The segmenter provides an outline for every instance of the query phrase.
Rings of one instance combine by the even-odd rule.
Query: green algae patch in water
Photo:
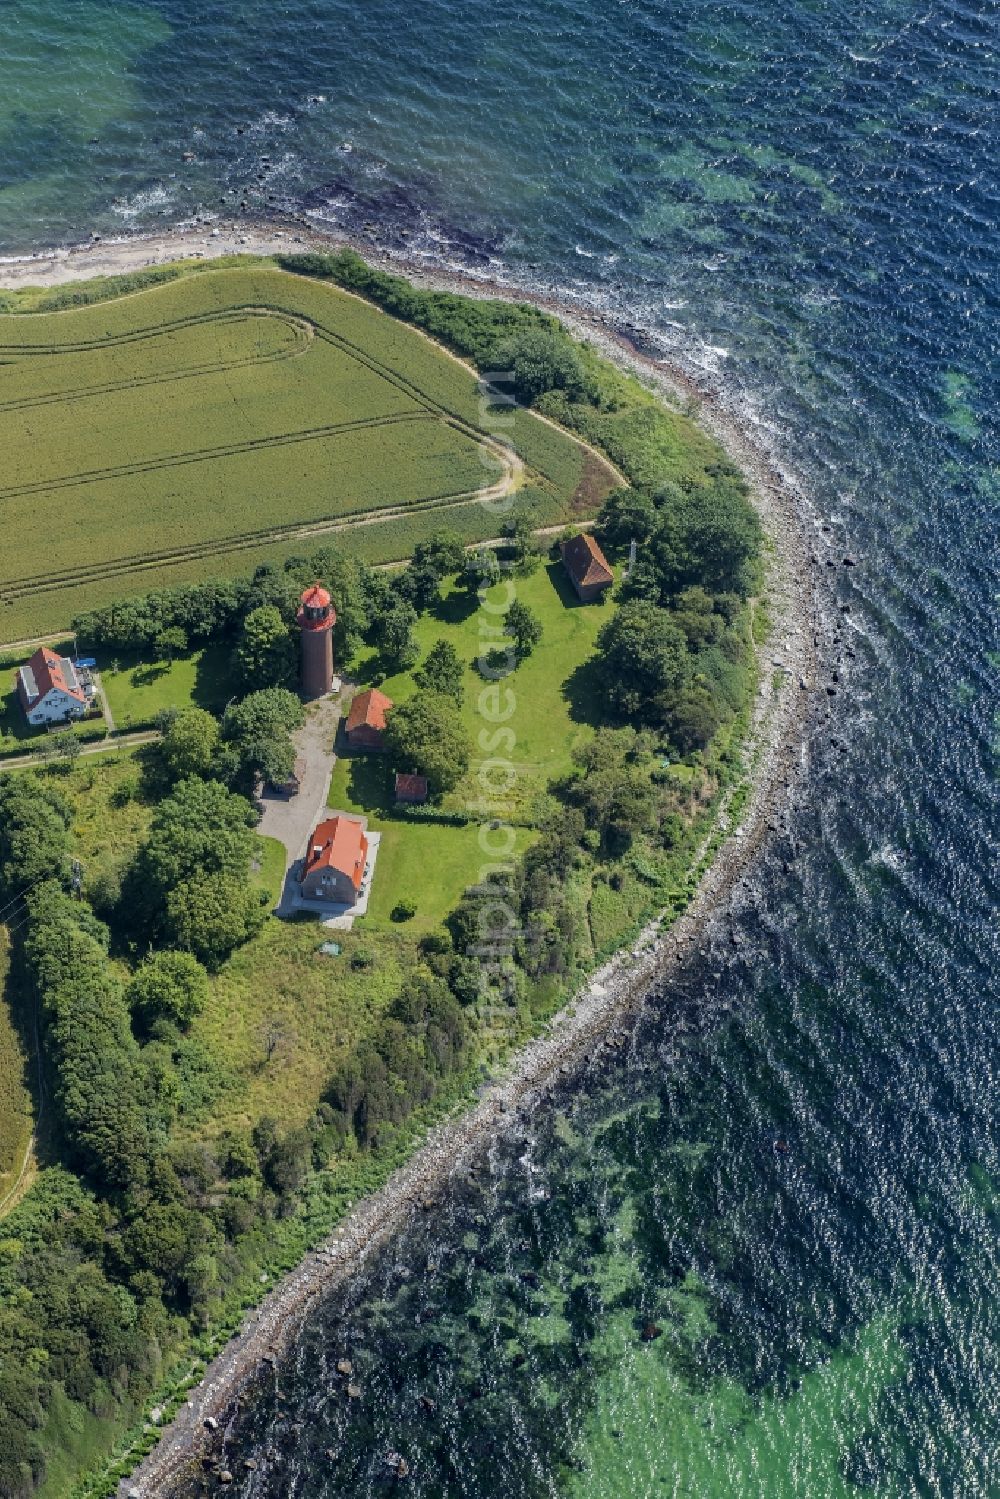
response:
[[[646,1499],[658,1493],[712,1499],[765,1494],[771,1499],[822,1494],[827,1499],[858,1499],[874,1490],[858,1485],[844,1474],[844,1453],[870,1429],[883,1393],[904,1378],[908,1363],[895,1320],[887,1315],[870,1322],[849,1350],[838,1351],[826,1362],[794,1381],[788,1393],[769,1393],[754,1400],[736,1381],[720,1380],[699,1391],[678,1370],[676,1360],[658,1338],[638,1341],[632,1320],[623,1313],[612,1317],[598,1342],[608,1370],[576,1456],[577,1470],[563,1488],[570,1499]],[[675,1292],[682,1337],[696,1343],[710,1334],[711,1324],[695,1286]]]

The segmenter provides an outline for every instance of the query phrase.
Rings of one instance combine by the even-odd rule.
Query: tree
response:
[[[169,776],[175,781],[193,775],[205,776],[209,773],[219,739],[219,726],[213,715],[203,709],[193,706],[181,710],[172,715],[165,729],[159,747],[162,760]]]
[[[691,586],[700,586],[712,594],[733,593],[746,598],[754,583],[754,564],[761,547],[761,524],[741,479],[725,473],[690,493],[673,487],[658,493],[659,520],[650,543],[664,598]]]
[[[504,624],[504,633],[514,640],[516,653],[519,660],[529,656],[542,637],[542,628],[540,619],[532,609],[520,600],[515,599],[507,611]]]
[[[168,894],[187,881],[230,873],[245,880],[257,845],[252,829],[257,818],[250,804],[217,781],[192,778],[181,780],[155,810],[146,844],[142,849],[132,875],[137,904],[144,905],[155,919],[162,914]]]
[[[635,835],[651,827],[655,808],[656,794],[649,775],[649,757],[639,736],[630,729],[616,730],[601,728],[592,739],[574,753],[573,758],[581,773],[577,778],[566,783],[564,793],[573,805],[582,810],[587,828],[597,835],[601,851],[611,856],[620,856],[627,850]]]
[[[393,666],[398,670],[404,670],[413,665],[419,654],[411,633],[417,621],[417,613],[411,604],[397,594],[392,599],[387,609],[381,614],[374,628],[374,640],[386,666]]]
[[[274,604],[261,604],[246,616],[235,652],[235,667],[240,678],[249,690],[271,687],[288,687],[295,683],[297,672],[297,656],[291,633],[279,609]]]
[[[656,523],[656,509],[651,495],[645,491],[628,486],[621,486],[611,491],[605,500],[598,515],[597,528],[599,538],[610,547],[616,549],[626,549],[633,539],[640,543],[646,542],[652,534]]]
[[[211,971],[220,967],[233,950],[257,934],[266,919],[266,911],[255,888],[251,885],[245,871],[239,874],[230,872],[194,874],[169,890],[166,895],[164,924],[168,939],[177,946],[193,954]]]
[[[45,1020],[45,1047],[55,1080],[56,1100],[69,1148],[102,1187],[128,1187],[144,1180],[151,1154],[148,1119],[144,1106],[147,1090],[139,1050],[131,1031],[123,985],[108,962],[105,931],[84,906],[47,883],[29,898],[32,919],[26,944],[29,966],[40,999]]]
[[[505,564],[519,575],[529,575],[536,569],[541,556],[539,543],[534,534],[531,517],[523,510],[519,510],[505,520],[502,530],[503,538],[502,552]]]
[[[394,766],[401,770],[412,771],[426,776],[431,794],[441,795],[454,787],[465,773],[469,762],[469,744],[458,707],[453,699],[439,692],[424,692],[393,708],[388,714],[384,738]]]
[[[705,748],[727,716],[725,705],[705,683],[693,680],[682,685],[679,691],[667,696],[662,705],[664,728],[673,747],[682,755]]]
[[[649,602],[631,602],[623,605],[602,628],[597,639],[596,667],[609,703],[615,714],[653,724],[661,719],[665,695],[677,691],[688,674],[689,662],[685,638],[666,611]]]
[[[459,584],[465,591],[474,596],[490,588],[499,581],[501,574],[500,562],[496,551],[489,547],[479,548],[468,554],[465,565],[458,579]]]
[[[33,774],[21,772],[14,775],[0,775],[0,892],[8,899],[44,876],[60,878],[67,872],[70,846],[69,830],[72,818],[70,806],[60,793]]]
[[[725,621],[721,613],[716,612],[714,598],[699,586],[692,586],[683,591],[672,601],[671,616],[685,636],[689,648],[694,651],[718,642],[725,631]]]
[[[421,666],[414,673],[414,680],[423,690],[442,694],[454,699],[460,706],[464,696],[464,669],[463,664],[453,644],[446,639],[440,638],[435,642]]]
[[[458,572],[464,564],[464,549],[460,538],[452,532],[442,531],[415,546],[411,562],[400,579],[400,585],[406,598],[419,612],[428,609],[435,600],[441,583],[445,577]]]
[[[519,400],[529,405],[547,391],[560,389],[571,395],[582,394],[586,387],[586,381],[580,357],[572,341],[557,326],[526,329],[501,342],[496,351],[494,362],[498,370],[509,371],[514,390]]]
[[[79,738],[72,729],[68,727],[53,734],[50,740],[51,747],[59,758],[71,765],[80,755],[82,751],[82,746]]]
[[[161,629],[153,638],[153,649],[155,657],[160,660],[172,661],[176,655],[184,654],[188,647],[188,639],[184,630],[178,625],[172,625]]]
[[[208,978],[204,967],[189,952],[163,951],[148,956],[136,971],[125,993],[130,1009],[147,1031],[155,1019],[166,1018],[185,1030],[194,1018],[203,1010],[209,994]]]
[[[304,708],[298,698],[286,689],[274,687],[251,693],[241,702],[227,708],[222,721],[223,750],[230,750],[235,757],[233,764],[223,764],[221,754],[216,761],[218,771],[248,794],[252,793],[257,778],[277,784],[287,779],[294,771],[295,752],[291,734],[305,722]]]
[[[227,707],[222,722],[222,737],[235,743],[278,737],[283,733],[287,734],[301,727],[305,721],[305,711],[298,697],[292,692],[282,688],[270,688],[252,692],[239,702]]]

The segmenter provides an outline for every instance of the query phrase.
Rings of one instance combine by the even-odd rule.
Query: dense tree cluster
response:
[[[467,1058],[468,1026],[461,1008],[445,979],[424,967],[411,975],[372,1037],[366,1039],[332,1077],[326,1093],[346,1135],[349,1130],[361,1145],[375,1145],[387,1127],[402,1124],[416,1106],[432,1098],[440,1079],[458,1070]]]
[[[426,775],[431,795],[440,796],[458,784],[469,765],[469,741],[455,698],[442,692],[424,691],[389,711],[384,738],[393,770]]]
[[[262,604],[248,613],[242,622],[234,654],[234,664],[237,678],[246,692],[269,687],[293,687],[296,681],[298,666],[296,648],[289,623],[275,604]]]
[[[498,350],[515,336],[538,330],[550,332],[561,329],[556,319],[531,305],[473,299],[450,293],[420,290],[404,279],[368,265],[351,250],[342,250],[326,254],[309,252],[277,257],[283,267],[298,274],[311,275],[330,280],[367,298],[393,315],[419,327],[485,371],[507,368],[497,361]]]
[[[62,878],[68,874],[69,864],[71,811],[67,802],[52,785],[32,774],[0,774],[0,896],[3,904],[45,878]]]
[[[209,968],[217,968],[233,950],[256,933],[265,919],[260,897],[248,877],[256,846],[253,830],[257,817],[249,803],[218,781],[190,777],[179,782],[155,810],[146,842],[126,883],[126,891],[154,933],[167,944],[190,952]]]
[[[293,773],[295,761],[295,751],[291,735],[304,724],[305,714],[301,702],[295,694],[284,688],[270,687],[251,693],[241,701],[227,707],[222,720],[219,752],[213,763],[213,773],[245,795],[252,795],[258,781],[280,785]]]
[[[746,696],[751,651],[742,607],[757,582],[761,540],[759,521],[741,479],[724,467],[694,492],[671,483],[652,491],[621,489],[612,492],[601,511],[598,530],[607,545],[621,553],[633,539],[638,543],[636,560],[620,589],[621,607],[602,629],[595,661],[599,678],[613,712],[621,719],[658,729],[680,756],[705,748]]]
[[[419,612],[425,612],[435,601],[441,584],[445,578],[458,572],[464,564],[465,552],[461,539],[452,532],[440,531],[415,546],[411,561],[400,576],[398,582],[402,596]]]
[[[384,601],[386,587],[379,574],[329,545],[308,556],[288,558],[282,566],[263,564],[250,577],[216,580],[159,590],[77,615],[72,623],[80,644],[109,653],[151,654],[163,660],[209,641],[232,640],[242,681],[249,688],[293,683],[296,661],[294,619],[303,589],[318,579],[330,590],[337,608],[333,643],[337,659],[345,668],[352,663]],[[251,680],[255,668],[263,675]],[[277,611],[280,627],[271,611]]]
[[[144,1180],[151,1155],[150,1124],[145,1106],[149,1098],[122,984],[107,960],[108,931],[93,917],[87,904],[71,899],[53,882],[44,882],[28,897],[32,920],[24,951],[42,1008],[47,1052],[55,1082],[54,1092],[65,1136],[74,1157],[94,1179],[120,1187]]]

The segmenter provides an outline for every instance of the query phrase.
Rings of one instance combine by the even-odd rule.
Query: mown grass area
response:
[[[233,555],[246,568],[242,545],[252,538],[252,561],[264,560],[258,549],[293,545],[274,530],[399,506],[405,511],[481,490],[498,480],[502,466],[481,444],[485,416],[474,374],[416,331],[337,288],[259,264],[182,275],[121,299],[54,312],[0,316],[0,440],[7,459],[0,502],[11,544],[0,563],[0,634],[10,639],[66,621],[83,608],[157,584],[233,571]],[[551,517],[568,518],[586,465],[582,447],[529,411],[517,411],[510,436],[528,466],[525,478]],[[496,533],[496,517],[479,505],[455,519],[470,542]],[[408,556],[414,540],[397,535],[374,539],[374,550]],[[42,530],[47,538],[42,569],[34,539]]]
[[[280,896],[284,882],[286,859],[286,851],[284,845],[277,838],[260,836],[260,854],[255,861],[253,876],[255,884],[261,891],[266,892],[271,902],[276,904]]]
[[[394,807],[388,766],[383,756],[339,752],[328,800],[334,809],[367,814],[369,828],[381,836],[368,910],[358,928],[380,932],[392,924],[391,911],[400,900],[411,901],[417,910],[405,924],[407,933],[419,935],[440,925],[457,904],[464,890],[479,881],[483,867],[490,862],[479,846],[479,824],[458,825],[408,816]],[[519,829],[519,854],[527,844],[529,832]]]
[[[10,977],[10,937],[7,925],[0,925],[0,1217],[14,1203],[13,1195],[34,1125],[34,1105],[31,1075],[33,1045],[28,1035],[29,1017],[23,1012]]]
[[[169,661],[151,662],[134,657],[101,663],[101,683],[117,730],[121,732],[153,724],[161,711],[195,705],[219,714],[234,691],[230,671],[231,652],[224,646],[213,644]]]
[[[513,712],[505,724],[516,737],[510,756],[519,774],[509,796],[510,810],[528,814],[532,800],[551,779],[570,771],[573,747],[590,735],[602,716],[593,670],[588,666],[599,631],[616,607],[611,600],[582,606],[569,583],[561,563],[545,560],[532,575],[512,579],[517,599],[530,607],[541,621],[543,635],[535,651],[498,684]],[[466,665],[463,716],[474,750],[469,775],[447,799],[444,806],[462,809],[482,799],[479,775],[483,760],[497,753],[480,734],[491,734],[479,700],[494,687],[475,668],[480,654],[502,642],[480,633],[503,616],[487,612],[491,606],[500,612],[508,596],[507,584],[500,584],[487,597],[487,610],[480,610],[474,600],[450,586],[443,591],[437,608],[419,618],[415,633],[423,657],[438,638],[450,640]],[[381,687],[395,701],[403,701],[417,690],[412,671],[388,678]]]

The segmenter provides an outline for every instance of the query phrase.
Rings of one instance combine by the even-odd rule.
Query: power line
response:
[[[52,877],[50,872],[46,872],[41,875],[31,884],[23,889],[20,893],[9,901],[4,907],[0,908],[0,922],[4,919],[5,914],[11,907],[20,903],[34,887],[43,881]]]

